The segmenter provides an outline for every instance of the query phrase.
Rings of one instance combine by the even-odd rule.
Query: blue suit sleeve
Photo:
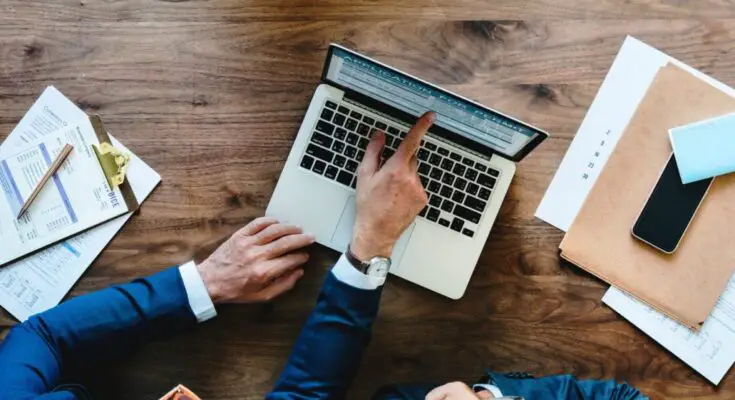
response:
[[[189,306],[185,289],[178,268],[171,268],[155,275],[72,299],[42,313],[33,316],[23,323],[14,326],[0,346],[0,398],[27,399],[49,393],[71,372],[81,372],[94,367],[101,361],[110,361],[127,354],[143,342],[166,337],[196,324],[196,319]],[[61,398],[55,394],[48,398]]]
[[[267,399],[336,399],[345,397],[349,386],[357,371],[364,351],[370,340],[372,325],[378,312],[381,290],[366,290],[358,289],[341,282],[330,272],[326,278],[314,309],[307,321],[300,334],[285,367],[272,392],[267,395]]]

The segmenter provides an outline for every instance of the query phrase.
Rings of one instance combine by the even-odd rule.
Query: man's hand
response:
[[[244,303],[267,302],[291,289],[299,278],[303,275],[303,270],[299,267],[308,260],[308,254],[300,250],[314,242],[312,235],[302,233],[301,229],[295,226],[281,224],[274,218],[262,217],[254,220],[234,234],[208,258],[197,267],[213,303],[231,302]]]
[[[460,382],[452,382],[436,388],[426,395],[425,400],[477,400],[492,399],[495,397],[489,392],[484,390],[476,393],[464,383]]]
[[[417,164],[416,153],[424,136],[437,117],[433,112],[427,112],[416,123],[393,156],[380,168],[380,157],[385,141],[385,134],[379,131],[374,134],[358,171],[356,201],[356,218],[350,250],[359,260],[367,260],[376,256],[390,257],[394,246],[402,233],[426,205],[428,200],[417,173]]]

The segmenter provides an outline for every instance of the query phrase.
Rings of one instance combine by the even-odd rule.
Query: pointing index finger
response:
[[[410,130],[399,147],[394,157],[397,156],[407,161],[414,155],[420,146],[421,140],[435,121],[437,116],[434,112],[428,111],[421,116],[416,123]]]

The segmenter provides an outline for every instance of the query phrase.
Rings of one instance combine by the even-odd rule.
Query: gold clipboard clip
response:
[[[125,153],[114,147],[110,143],[102,142],[99,146],[95,145],[91,145],[94,151],[102,168],[109,185],[112,187],[118,187],[124,183],[127,170],[131,158],[128,153]]]

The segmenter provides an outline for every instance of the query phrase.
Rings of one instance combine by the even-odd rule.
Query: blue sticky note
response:
[[[735,171],[735,113],[724,116],[671,129],[669,135],[681,178],[684,184],[693,182],[733,172]]]

